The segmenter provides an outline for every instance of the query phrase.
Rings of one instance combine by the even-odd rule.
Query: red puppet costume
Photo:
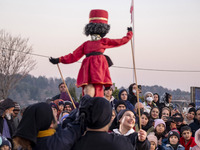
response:
[[[120,46],[125,44],[131,39],[133,34],[131,28],[128,28],[128,32],[127,35],[120,39],[115,39],[103,38],[108,32],[110,28],[110,27],[107,23],[108,18],[108,14],[107,11],[103,10],[92,10],[90,13],[90,22],[85,28],[85,34],[87,35],[91,35],[92,39],[92,40],[84,42],[82,45],[77,48],[74,52],[59,58],[50,58],[50,61],[54,64],[56,64],[60,62],[66,64],[73,63],[77,61],[86,54],[86,58],[83,61],[77,77],[77,87],[82,87],[82,91],[86,85],[91,84],[94,86],[95,90],[95,97],[104,97],[103,86],[108,87],[112,85],[112,83],[109,70],[108,67],[113,64],[112,63],[108,56],[103,55],[104,52],[106,48],[110,48]]]

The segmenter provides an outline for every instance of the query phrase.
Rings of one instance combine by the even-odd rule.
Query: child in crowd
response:
[[[187,113],[185,117],[184,116],[184,120],[187,124],[188,125],[192,123],[193,121],[194,123],[194,119],[196,114],[196,109],[192,107],[190,108],[189,108]]]
[[[151,145],[150,150],[157,150],[157,145],[158,141],[156,136],[152,134],[151,134],[147,136],[148,140],[149,141]]]
[[[183,126],[181,129],[181,133],[182,137],[180,139],[180,144],[184,146],[185,148],[185,150],[189,150],[196,145],[194,137],[192,137],[192,132],[190,127],[188,126]]]
[[[11,150],[12,148],[12,146],[9,140],[6,138],[2,136],[0,136],[0,150]]]
[[[190,149],[193,150],[200,150],[200,129],[198,129],[195,133],[195,142],[197,145]]]
[[[158,150],[162,150],[162,148],[165,144],[166,146],[167,140],[167,138],[165,136],[165,132],[166,126],[165,122],[161,119],[155,119],[154,122],[154,127],[155,131],[154,131],[156,138],[157,136],[158,142]],[[151,132],[150,134],[152,134]]]
[[[179,143],[180,136],[178,132],[174,131],[170,131],[168,134],[168,141],[169,143],[164,146],[163,147],[164,150],[184,150],[185,148],[180,144]]]

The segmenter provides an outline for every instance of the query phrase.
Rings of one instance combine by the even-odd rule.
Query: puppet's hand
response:
[[[128,32],[129,31],[132,31],[132,27],[127,27]]]
[[[59,58],[54,58],[50,57],[49,60],[52,64],[58,64],[59,62]]]

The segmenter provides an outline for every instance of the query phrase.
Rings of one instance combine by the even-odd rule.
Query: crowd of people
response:
[[[164,93],[161,97],[158,93],[153,93],[149,91],[143,94],[141,86],[134,83],[130,85],[128,89],[121,89],[119,92],[118,97],[113,97],[114,86],[104,88],[104,97],[93,97],[93,95],[86,95],[80,100],[80,104],[74,101],[75,107],[74,107],[66,90],[64,83],[61,83],[58,87],[60,92],[59,94],[41,103],[34,104],[22,109],[19,104],[8,98],[0,101],[0,149],[5,150],[9,150],[13,149],[20,150],[53,150],[57,149],[62,150],[69,149],[76,150],[83,149],[81,150],[103,149],[107,150],[114,149],[118,150],[123,149],[148,150],[200,150],[200,108],[196,107],[194,103],[190,103],[188,106],[187,112],[184,113],[172,104],[172,95],[168,93]],[[143,95],[143,100],[137,97],[138,94]]]

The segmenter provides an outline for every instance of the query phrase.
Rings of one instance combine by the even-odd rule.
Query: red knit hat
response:
[[[108,22],[108,12],[104,10],[96,9],[90,11],[89,19],[89,23],[102,23],[107,24]]]

